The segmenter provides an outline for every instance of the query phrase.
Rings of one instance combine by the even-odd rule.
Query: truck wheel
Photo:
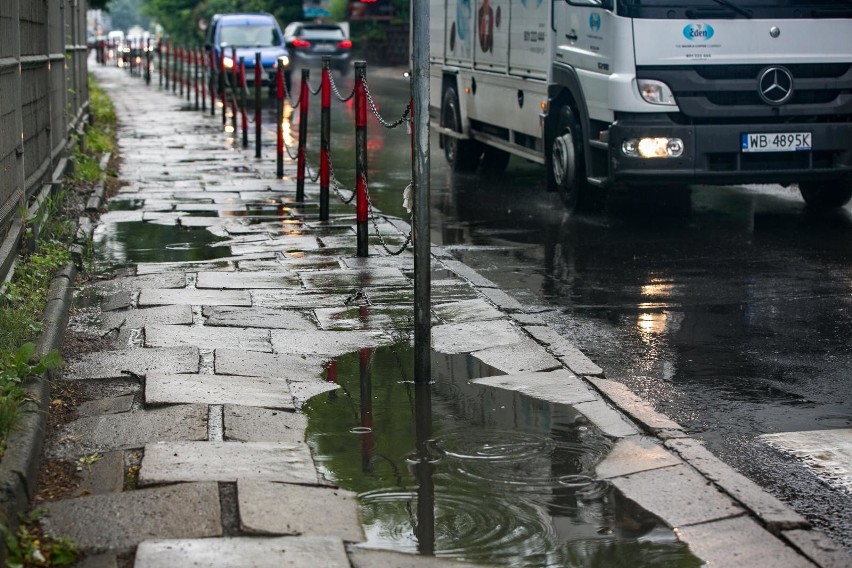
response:
[[[852,199],[852,184],[847,181],[845,187],[841,180],[804,182],[799,183],[799,189],[802,196],[807,205],[815,209],[830,209],[842,207]]]
[[[489,146],[485,146],[483,151],[482,162],[482,166],[484,171],[490,174],[498,174],[504,172],[508,165],[511,155],[511,154],[503,150]]]
[[[447,136],[442,136],[442,143],[446,159],[452,171],[457,172],[472,172],[478,167],[481,149],[477,141],[460,139]],[[447,87],[444,93],[442,105],[441,122],[442,126],[456,132],[462,132],[462,128],[458,97],[453,87]]]
[[[555,187],[566,208],[572,210],[577,207],[580,200],[580,191],[585,175],[581,154],[577,151],[579,136],[579,129],[571,109],[567,105],[559,110],[557,127],[553,141],[550,159],[550,175],[552,175]]]

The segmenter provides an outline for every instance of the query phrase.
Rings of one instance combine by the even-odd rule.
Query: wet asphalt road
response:
[[[822,482],[797,461],[769,447],[756,437],[771,432],[852,428],[852,348],[852,206],[827,215],[807,211],[796,189],[777,186],[695,187],[679,192],[615,193],[602,213],[566,215],[557,196],[545,192],[542,167],[513,158],[504,174],[451,175],[434,136],[432,142],[432,239],[542,316],[602,367],[607,377],[623,382],[708,445],[712,452],[786,502],[837,541],[852,551],[852,495]],[[403,216],[401,193],[410,178],[410,145],[403,127],[388,131],[372,119],[369,123],[370,186],[374,204],[387,212]],[[354,179],[352,106],[334,103],[332,160],[337,178],[348,188]],[[368,70],[368,81],[380,113],[388,121],[398,118],[408,99],[408,83],[398,70]],[[335,78],[343,95],[351,91],[351,78]],[[314,108],[310,120],[318,133],[319,116]]]

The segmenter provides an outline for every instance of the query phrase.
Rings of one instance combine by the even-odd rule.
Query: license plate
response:
[[[745,133],[741,134],[741,146],[742,152],[781,152],[808,151],[812,149],[812,133],[808,132],[799,132],[795,133]]]
[[[315,46],[315,51],[320,52],[330,52],[334,51],[335,47],[331,45],[320,44]]]

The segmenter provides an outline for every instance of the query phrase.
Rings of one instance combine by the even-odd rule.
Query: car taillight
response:
[[[302,39],[297,38],[292,41],[292,46],[295,48],[306,48],[311,46],[311,45],[310,41]]]
[[[352,46],[352,41],[348,39],[346,39],[339,42],[338,41],[337,47],[343,49],[350,49]]]

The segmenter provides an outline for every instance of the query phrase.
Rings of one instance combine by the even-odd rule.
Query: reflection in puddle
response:
[[[660,520],[623,498],[609,482],[594,479],[594,467],[611,448],[611,442],[573,408],[530,399],[518,392],[492,389],[468,383],[470,379],[501,374],[470,355],[432,354],[434,385],[412,384],[413,350],[406,341],[389,347],[362,350],[336,358],[327,368],[327,378],[342,388],[311,399],[304,408],[309,418],[308,439],[319,467],[339,486],[359,493],[368,547],[460,558],[468,561],[510,566],[697,566],[701,564]]]
[[[117,222],[98,225],[94,234],[96,261],[101,264],[117,266],[146,262],[174,262],[210,260],[232,255],[230,248],[224,246],[214,247],[209,245],[226,239],[215,236],[207,230],[190,230],[174,225],[140,222]]]

